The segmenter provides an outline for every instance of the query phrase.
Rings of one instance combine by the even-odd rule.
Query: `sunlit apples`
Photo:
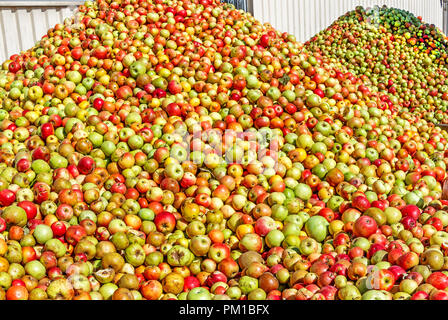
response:
[[[33,48],[2,63],[0,75],[0,299],[153,300],[350,300],[369,299],[394,300],[446,299],[448,231],[448,205],[443,196],[443,184],[446,179],[448,134],[433,125],[446,119],[446,39],[437,29],[408,13],[389,8],[355,9],[304,45],[230,5],[214,0],[185,0],[119,1],[99,0],[80,5],[74,18],[54,27]]]

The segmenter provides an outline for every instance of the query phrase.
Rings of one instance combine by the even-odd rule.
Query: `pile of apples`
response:
[[[390,101],[412,111],[423,115],[426,120],[435,123],[448,123],[446,113],[448,105],[448,43],[445,35],[433,25],[423,23],[421,17],[416,17],[411,13],[399,9],[375,6],[369,9],[359,7],[341,17],[328,28],[322,31],[305,44],[307,49],[314,52],[320,52],[336,68],[340,70],[347,70],[358,76],[371,88],[380,94],[385,101]]]
[[[30,50],[13,56],[1,65],[0,80],[0,299],[133,300],[367,300],[448,299],[448,202],[443,199],[447,165],[447,135],[426,115],[439,109],[419,113],[383,92],[377,85],[336,64],[327,52],[301,45],[293,36],[256,21],[251,15],[215,0],[99,0],[79,6],[74,17],[54,27]],[[434,86],[424,75],[420,85]]]

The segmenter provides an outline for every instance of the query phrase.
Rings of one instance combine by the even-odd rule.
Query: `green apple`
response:
[[[380,261],[382,262],[378,262],[375,266],[379,268],[380,269],[387,269],[392,265],[387,261]]]
[[[304,201],[308,201],[310,199],[312,195],[312,191],[311,187],[306,184],[302,183],[299,183],[295,188],[294,190],[296,197]]]
[[[66,78],[70,81],[76,84],[79,84],[82,80],[82,75],[77,71],[68,71],[66,74]]]
[[[1,216],[6,222],[7,224],[12,225],[16,225],[22,227],[26,226],[27,220],[27,216],[25,211],[23,208],[16,206],[12,205],[10,206],[5,208]]]
[[[387,256],[388,252],[384,250],[380,250],[376,252],[375,253],[371,258],[371,263],[376,265],[378,263],[382,261],[383,261],[383,259],[387,258]]]
[[[255,278],[248,276],[244,276],[240,278],[239,283],[239,288],[240,288],[242,293],[247,295],[248,294],[252,291],[258,288],[258,280]]]
[[[352,284],[347,284],[346,286],[339,290],[338,295],[338,297],[342,300],[361,300],[362,297],[360,292],[358,288]]]
[[[49,161],[51,168],[55,169],[60,168],[66,168],[68,165],[68,160],[64,157],[55,152],[52,152],[50,156],[50,161]]]
[[[28,92],[28,96],[32,101],[36,101],[41,98],[43,97],[43,91],[41,87],[37,86],[34,86],[30,88]]]
[[[328,200],[327,204],[328,208],[329,208],[334,211],[337,211],[342,203],[344,202],[344,199],[342,197],[335,195],[334,195]]]
[[[191,289],[187,294],[186,299],[189,300],[211,300],[211,296],[210,292],[206,289],[202,287],[198,287]]]
[[[440,219],[444,227],[448,226],[448,213],[445,211],[443,211],[439,210],[432,216]]]
[[[299,247],[300,253],[304,255],[309,256],[310,254],[318,252],[319,248],[319,243],[315,240],[312,238],[306,238],[300,242]]]
[[[437,231],[431,236],[430,241],[430,245],[436,245],[440,246],[443,244],[448,244],[448,233],[443,231]]]
[[[29,262],[25,265],[25,269],[26,273],[30,275],[38,280],[40,280],[45,277],[46,273],[46,269],[44,265],[38,260],[34,260]]]
[[[382,290],[369,290],[362,295],[362,300],[392,300],[392,294],[386,291]]]
[[[367,238],[362,237],[358,237],[360,238],[357,238],[352,242],[352,246],[350,247],[359,247],[363,249],[364,251],[368,251],[370,247],[371,243],[370,242]]]
[[[58,258],[59,258],[65,255],[67,250],[65,246],[60,240],[56,239],[49,239],[49,240],[45,242],[45,250],[54,252]]]
[[[53,233],[51,227],[47,226],[49,225],[42,224],[38,224],[34,230],[33,235],[38,243],[40,244],[44,244],[48,241],[53,238]]]
[[[302,226],[296,223],[290,222],[292,223],[287,223],[284,227],[282,231],[285,237],[289,236],[290,235],[294,235],[299,236],[302,228]]]
[[[179,245],[175,245],[168,251],[167,256],[167,260],[168,264],[175,267],[186,266],[190,264],[193,261],[194,257],[193,253],[188,249],[184,247]]]
[[[321,216],[313,216],[308,219],[308,220],[305,225],[305,229],[308,235],[316,240],[316,241],[321,242],[326,238],[328,231],[329,222],[323,217]]]
[[[265,240],[268,247],[272,248],[273,247],[280,247],[282,243],[285,238],[285,236],[283,232],[279,230],[271,230],[266,236]]]
[[[387,224],[391,225],[397,223],[401,221],[402,217],[401,211],[396,208],[392,207],[387,207],[384,211],[384,212],[386,215],[387,220]]]
[[[399,285],[399,290],[408,294],[412,294],[416,291],[418,287],[418,283],[414,280],[410,279],[404,279]]]
[[[125,250],[125,256],[126,262],[130,263],[132,266],[137,267],[143,264],[145,260],[146,256],[144,251],[141,245],[137,243],[131,243]]]

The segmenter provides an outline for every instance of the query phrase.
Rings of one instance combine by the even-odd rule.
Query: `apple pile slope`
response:
[[[375,7],[367,10],[359,6],[356,10],[349,12],[337,20],[327,29],[322,31],[310,40],[307,44],[308,50],[320,52],[326,57],[338,68],[342,70],[347,70],[362,78],[364,82],[382,94],[386,100],[390,99],[394,103],[418,112],[426,112],[426,119],[434,123],[447,121],[445,114],[448,104],[448,44],[446,36],[438,29],[434,25],[426,24],[409,12],[397,9],[384,7]]]
[[[217,0],[97,0],[80,5],[74,17],[54,27],[30,50],[13,56],[0,67],[0,299],[15,300],[67,299],[111,300],[293,300],[448,299],[447,250],[448,202],[442,199],[448,161],[447,144],[448,134],[433,125],[430,111],[417,114],[394,98],[387,99],[354,72],[339,71],[320,50],[306,48],[289,35],[262,24],[249,15]],[[419,85],[436,86],[426,76],[430,66],[421,72]]]

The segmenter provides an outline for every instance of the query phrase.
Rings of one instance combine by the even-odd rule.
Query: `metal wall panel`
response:
[[[65,18],[72,16],[74,11],[78,5],[83,3],[83,1],[0,1],[0,63],[8,59],[11,55],[19,53],[22,50],[26,50],[30,48],[46,34],[47,30],[59,23],[63,23]]]
[[[417,16],[421,16],[425,22],[434,24],[443,30],[444,20],[443,12],[440,0],[332,0],[253,0],[253,13],[256,18],[264,23],[269,23],[278,30],[288,32],[296,36],[298,41],[305,42],[313,36],[333,23],[339,17],[349,11],[354,10],[356,6],[361,5],[365,7],[373,7],[374,5],[394,7],[406,10],[413,13]]]
[[[248,9],[248,7],[247,0],[222,0],[222,2],[233,4],[237,9],[239,9],[247,11]]]

